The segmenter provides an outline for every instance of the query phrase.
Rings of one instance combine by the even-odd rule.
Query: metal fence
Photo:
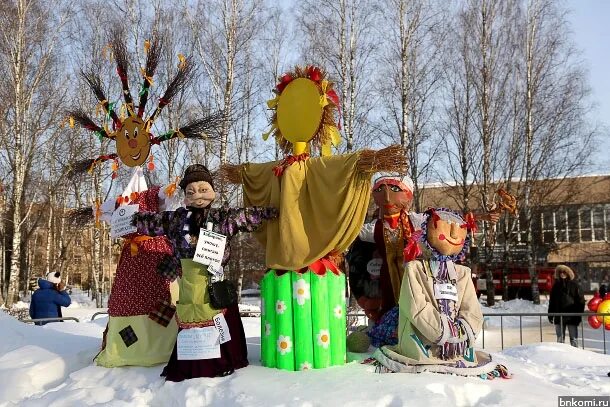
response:
[[[76,322],[80,322],[78,318],[74,317],[54,317],[52,318],[44,318],[30,319],[26,319],[20,320],[25,323],[48,322],[56,322],[61,321],[72,320]]]
[[[504,317],[519,317],[519,344],[523,346],[523,317],[538,317],[539,321],[538,325],[540,342],[543,342],[543,317],[560,317],[560,325],[564,326],[563,319],[565,317],[587,317],[591,316],[610,317],[610,313],[600,313],[585,312],[581,313],[489,313],[483,314],[484,319],[494,317],[500,317],[500,339],[501,349],[504,350]],[[585,325],[587,321],[585,318],[580,325],[580,332],[581,330],[580,340],[582,349],[585,349]],[[602,337],[603,353],[607,354],[606,339],[606,330],[602,322],[602,326],[598,329],[602,329]],[[482,348],[485,349],[485,335],[486,323],[484,323],[482,329]]]
[[[543,323],[548,317],[555,316],[560,317],[561,324],[563,325],[563,318],[576,316],[580,317],[587,317],[595,315],[601,317],[610,317],[610,313],[599,313],[585,312],[581,313],[483,313],[484,321],[481,334],[482,348],[485,349],[485,332],[491,330],[487,326],[490,318],[500,318],[500,346],[503,351],[504,347],[504,338],[505,334],[504,317],[519,317],[519,344],[523,346],[523,317],[538,317],[539,342],[543,342]],[[357,325],[368,325],[369,321],[364,313],[357,312],[355,313],[347,313],[347,331],[353,331]],[[586,318],[584,318],[579,327],[580,333],[579,341],[582,349],[585,349],[585,324],[587,324]],[[610,331],[607,336],[603,323],[600,328],[602,331],[602,339],[603,353],[607,354],[606,336],[610,337]]]

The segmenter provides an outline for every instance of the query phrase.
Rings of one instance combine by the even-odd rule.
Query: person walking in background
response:
[[[61,274],[58,272],[50,272],[43,278],[38,279],[39,288],[33,293],[30,305],[29,314],[32,319],[47,318],[62,318],[61,307],[68,307],[71,303],[71,299],[69,295],[65,290],[65,286],[61,281]],[[36,322],[36,325],[43,325],[48,322]]]
[[[584,297],[577,283],[574,281],[575,277],[574,271],[569,267],[565,265],[558,265],[555,271],[555,282],[551,290],[548,311],[550,313],[580,313],[584,312],[585,302]],[[549,321],[555,324],[557,339],[558,343],[564,343],[565,339],[565,329],[567,325],[571,345],[577,348],[578,330],[578,325],[582,322],[582,317],[578,316],[549,316]]]

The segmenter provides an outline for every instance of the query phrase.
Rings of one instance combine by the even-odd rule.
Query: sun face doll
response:
[[[399,312],[398,345],[381,347],[373,356],[388,370],[402,372],[416,372],[427,371],[458,374],[468,376],[475,375],[490,379],[497,376],[508,377],[506,367],[492,363],[491,356],[482,352],[475,352],[473,346],[482,326],[483,318],[471,278],[470,269],[454,263],[464,256],[469,245],[468,224],[459,213],[440,208],[427,210],[422,226],[422,240],[431,252],[431,259],[410,261],[407,265],[400,293]]]
[[[158,136],[151,134],[151,127],[163,109],[182,88],[192,76],[193,66],[191,60],[183,58],[178,67],[178,71],[160,98],[157,106],[150,116],[145,117],[146,106],[155,73],[161,53],[161,43],[158,37],[146,42],[147,55],[145,68],[141,69],[142,79],[138,105],[134,104],[129,88],[127,53],[120,31],[112,32],[110,47],[117,66],[117,73],[121,83],[124,102],[119,109],[107,99],[99,76],[93,72],[82,74],[99,101],[98,108],[110,122],[99,126],[80,108],[69,112],[70,125],[77,123],[98,136],[100,140],[107,139],[116,142],[117,152],[74,164],[71,170],[73,176],[92,170],[96,164],[112,159],[115,179],[120,162],[133,169],[133,174],[126,188],[119,197],[97,205],[94,212],[97,220],[111,221],[112,215],[119,206],[127,205],[140,211],[157,212],[175,207],[175,185],[163,188],[147,186],[141,165],[149,161],[147,167],[149,171],[155,169],[150,154],[151,146],[176,137],[201,139],[214,130],[220,122],[220,115],[212,115],[195,120],[186,125]],[[97,364],[106,367],[113,367],[129,365],[148,366],[167,362],[170,356],[178,327],[172,316],[174,309],[169,289],[170,279],[157,272],[158,265],[173,255],[173,248],[166,237],[149,237],[132,232],[122,236],[123,244],[108,304],[109,320],[102,342],[102,349],[95,359]]]
[[[76,123],[97,135],[100,140],[107,139],[114,141],[116,146],[116,152],[75,163],[72,167],[71,174],[76,175],[85,171],[91,171],[95,165],[108,160],[114,160],[113,169],[116,175],[120,162],[129,167],[137,167],[149,161],[148,169],[153,171],[154,165],[150,154],[152,146],[175,138],[204,139],[210,137],[210,133],[217,128],[222,118],[222,114],[213,114],[196,119],[178,128],[156,136],[150,130],[162,111],[183,88],[186,83],[192,78],[194,66],[192,60],[181,55],[177,72],[158,101],[158,105],[149,117],[145,118],[145,111],[155,72],[158,65],[162,47],[160,39],[155,35],[152,40],[145,42],[145,49],[147,54],[145,68],[141,68],[142,82],[139,94],[139,104],[135,105],[130,91],[128,79],[129,66],[126,47],[120,30],[114,30],[112,34],[109,46],[117,66],[117,71],[122,87],[124,103],[117,111],[116,103],[110,103],[105,95],[100,77],[94,72],[81,73],[99,101],[97,112],[103,111],[111,124],[97,125],[82,108],[68,111],[68,117],[71,127]]]

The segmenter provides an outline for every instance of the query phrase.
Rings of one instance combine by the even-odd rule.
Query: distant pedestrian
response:
[[[577,283],[574,281],[575,275],[572,269],[565,265],[558,265],[555,271],[555,282],[551,290],[548,313],[580,313],[584,312],[585,302],[584,297]],[[555,324],[557,338],[557,342],[564,343],[565,339],[565,329],[567,326],[571,345],[577,348],[578,331],[577,327],[582,321],[582,316],[549,316],[549,321]]]
[[[68,307],[71,303],[71,299],[69,295],[65,290],[65,286],[61,281],[61,276],[59,272],[51,272],[46,275],[45,279],[41,278],[38,279],[39,288],[33,293],[30,305],[29,314],[32,319],[47,318],[62,318],[61,307]],[[36,322],[36,325],[43,325],[47,322]]]
[[[601,284],[599,288],[599,293],[601,298],[603,299],[608,291],[608,288],[606,284]]]

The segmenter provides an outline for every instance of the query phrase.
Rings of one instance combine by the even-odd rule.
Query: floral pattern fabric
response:
[[[345,274],[336,274],[329,270],[320,275],[308,269],[304,272],[277,272],[270,269],[263,279],[261,290],[263,296],[261,306],[262,311],[261,332],[262,349],[261,356],[263,366],[288,370],[309,370],[344,364],[346,355],[345,284]]]

